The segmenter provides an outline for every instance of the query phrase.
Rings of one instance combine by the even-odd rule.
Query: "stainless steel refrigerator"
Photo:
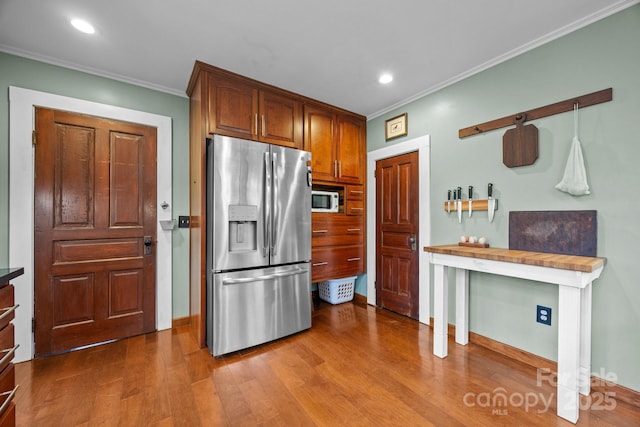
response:
[[[208,141],[207,152],[207,333],[207,345],[213,356],[217,356],[271,341],[311,327],[310,269],[311,249],[311,170],[309,164],[311,156],[309,152],[251,141],[216,135]]]

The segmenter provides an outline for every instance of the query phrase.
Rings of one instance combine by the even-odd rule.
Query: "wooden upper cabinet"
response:
[[[260,134],[257,138],[261,141],[294,148],[303,148],[303,123],[302,102],[284,95],[263,90],[259,91],[259,124]]]
[[[366,124],[361,120],[351,116],[341,115],[338,119],[338,139],[337,143],[338,175],[340,182],[349,183],[362,184],[364,180],[366,152]]]
[[[320,108],[310,105],[305,105],[305,111],[304,148],[312,153],[312,172],[314,181],[335,181],[337,168],[336,157],[336,146],[335,142],[336,138],[337,121],[336,114],[326,109]]]
[[[354,184],[364,184],[366,145],[366,122],[361,118],[338,112],[328,108],[307,104],[305,108],[305,149],[312,152],[312,168],[314,181],[321,181]]]
[[[208,106],[208,134],[221,134],[248,139],[255,139],[257,132],[256,120],[258,113],[258,89],[251,85],[234,80],[220,78],[214,75],[209,75]]]
[[[208,104],[208,134],[219,134],[270,143],[295,148],[302,148],[303,142],[303,125],[302,102],[283,93],[279,93],[258,87],[254,84],[237,79],[222,77],[212,73],[209,77]]]

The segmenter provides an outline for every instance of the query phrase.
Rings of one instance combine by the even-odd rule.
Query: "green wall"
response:
[[[9,216],[8,202],[9,180],[8,161],[9,151],[9,86],[13,86],[142,111],[172,118],[172,146],[173,190],[172,203],[174,217],[189,214],[189,188],[188,181],[189,159],[189,106],[187,98],[172,95],[92,75],[15,56],[0,52],[0,89],[4,95],[0,103],[0,266],[7,266],[9,256],[8,252]],[[172,264],[173,301],[172,314],[173,318],[185,317],[189,315],[188,266],[188,229],[178,229],[173,231]],[[185,76],[185,88],[189,77]]]
[[[602,378],[605,371],[622,385],[640,391],[640,263],[636,245],[640,240],[638,191],[640,187],[640,139],[637,126],[640,115],[640,4],[618,13],[369,121],[367,131],[368,151],[384,147],[384,120],[408,111],[409,134],[399,142],[427,134],[431,137],[431,155],[430,176],[432,245],[455,243],[462,234],[486,236],[493,247],[508,247],[508,212],[524,210],[598,210],[598,256],[607,257],[607,263],[593,290],[592,371]],[[477,333],[553,360],[557,359],[557,286],[472,272],[470,279],[470,329]],[[565,113],[534,121],[539,130],[539,157],[533,165],[509,169],[502,164],[502,137],[506,129],[463,139],[458,138],[458,129],[603,89],[613,87],[613,101],[580,110],[580,135],[591,192],[588,196],[574,197],[554,189],[564,170],[573,133],[573,114]],[[485,215],[477,214],[459,224],[455,215],[443,213],[442,204],[448,189],[473,185],[477,196],[485,199],[488,182],[494,183],[494,194],[500,201],[494,222],[489,223]],[[535,323],[536,304],[551,306],[553,310],[553,326]],[[449,311],[451,324],[455,321],[455,308],[452,303]]]

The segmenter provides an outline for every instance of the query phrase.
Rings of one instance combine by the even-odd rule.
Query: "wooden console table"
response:
[[[592,282],[600,276],[605,263],[605,258],[576,256],[493,248],[481,248],[452,245],[424,247],[424,251],[429,252],[430,261],[434,266],[434,355],[443,358],[447,356],[448,298],[448,267],[456,268],[456,301],[455,342],[464,346],[468,343],[469,327],[468,307],[469,293],[468,271],[475,271],[556,284],[559,290],[558,313],[558,360],[557,415],[576,424],[579,416],[579,394],[590,395],[591,355],[591,326]]]

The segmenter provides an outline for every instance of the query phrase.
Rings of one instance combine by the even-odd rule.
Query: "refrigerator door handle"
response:
[[[277,247],[279,216],[279,184],[277,172],[277,153],[272,153],[272,162],[273,184],[273,218],[272,225],[271,248],[271,256],[275,256],[277,252]]]
[[[270,243],[270,210],[271,200],[270,195],[271,189],[270,156],[270,152],[264,152],[264,166],[265,168],[264,177],[263,206],[263,257],[267,257]]]
[[[223,279],[222,284],[225,285],[239,284],[255,282],[269,280],[303,274],[310,272],[308,269],[296,268],[297,269],[265,275],[252,277],[238,278],[227,278]]]

